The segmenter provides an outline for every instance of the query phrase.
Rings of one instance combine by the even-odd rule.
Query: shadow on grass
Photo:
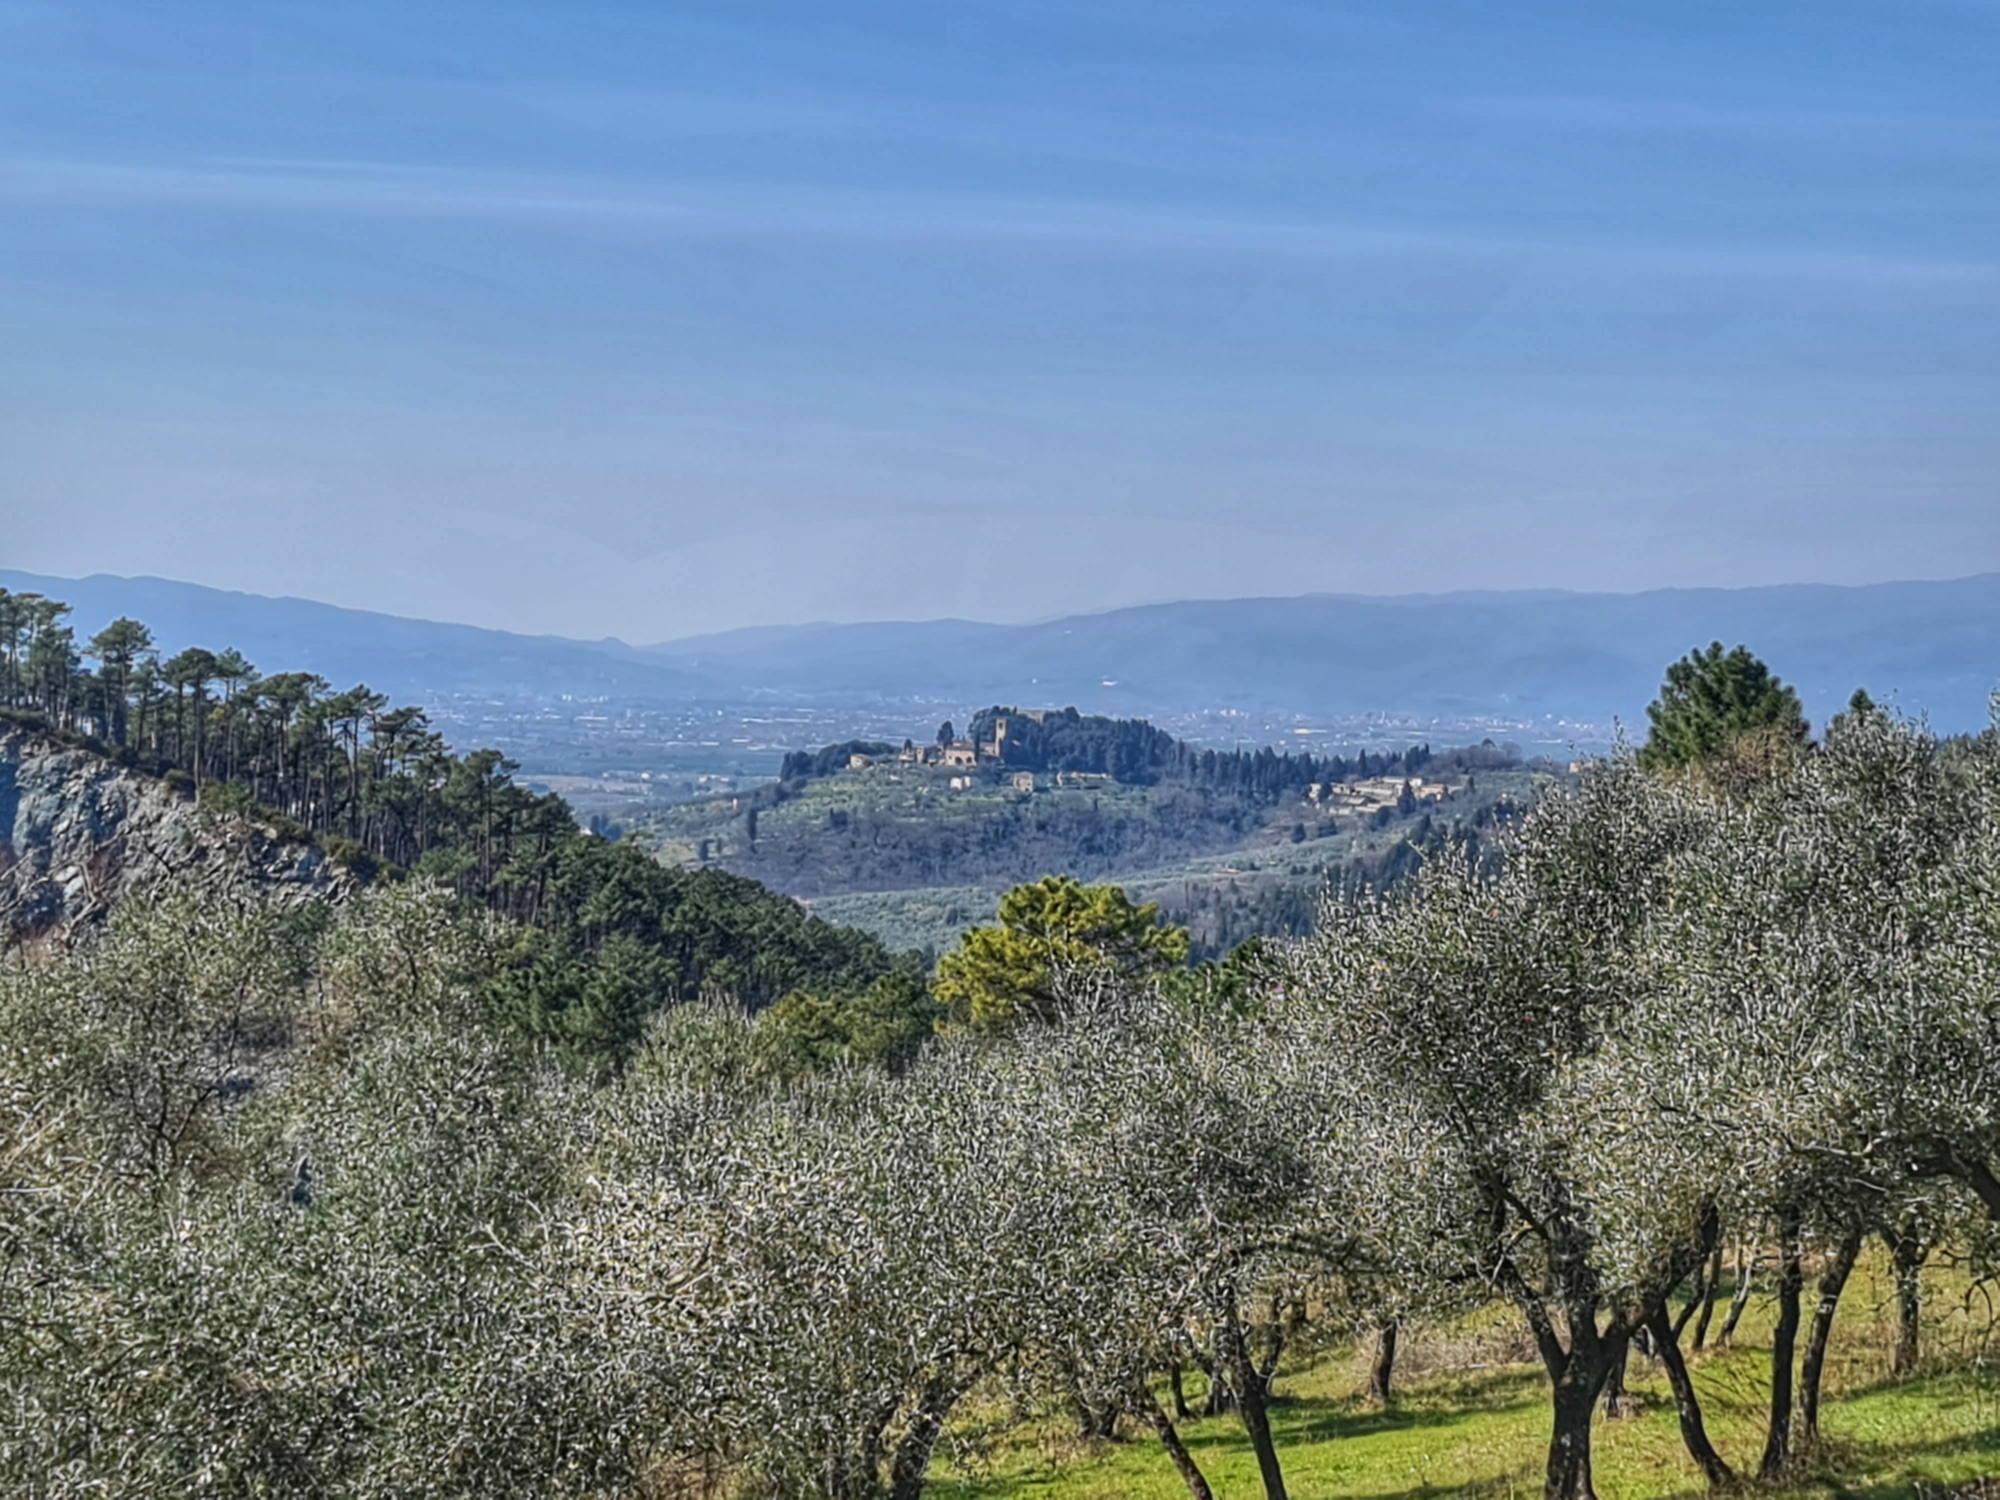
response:
[[[1767,1483],[1746,1475],[1720,1494],[1730,1500],[1880,1500],[1957,1500],[1960,1496],[2000,1497],[2000,1423],[1975,1432],[1900,1441],[1859,1443],[1830,1440],[1781,1482]],[[1522,1470],[1451,1483],[1376,1489],[1344,1489],[1324,1500],[1434,1500],[1446,1496],[1463,1496],[1470,1500],[1516,1500],[1539,1493],[1540,1474]],[[1945,1461],[1975,1459],[1953,1479],[1926,1478],[1916,1470],[1924,1460]],[[1658,1496],[1654,1500],[1714,1500],[1718,1494],[1697,1481]]]
[[[1839,1404],[1849,1404],[1878,1396],[1928,1396],[1935,1400],[1964,1393],[1969,1400],[1983,1393],[1990,1400],[2000,1404],[2000,1371],[1989,1369],[1982,1371],[1964,1364],[1951,1364],[1924,1370],[1912,1375],[1888,1375],[1866,1383],[1847,1387],[1838,1393]]]
[[[1988,1459],[1974,1466],[1987,1476],[2000,1476],[2000,1423],[1975,1431],[1933,1439],[1913,1438],[1901,1441],[1873,1441],[1861,1444],[1833,1440],[1826,1446],[1819,1463],[1830,1482],[1838,1480],[1842,1473],[1865,1465],[1876,1470],[1889,1463],[1902,1469],[1907,1477],[1918,1459]],[[1857,1500],[1899,1500],[1919,1493],[1952,1494],[1966,1481],[1948,1484],[1905,1477],[1893,1483],[1877,1483],[1839,1489],[1837,1494]]]
[[[1832,1445],[1781,1484],[1768,1484],[1746,1477],[1722,1494],[1729,1500],[1950,1500],[1973,1491],[1974,1478],[1927,1479],[1910,1471],[1922,1459],[1942,1460],[1994,1453],[1994,1463],[1977,1465],[1977,1472],[2000,1475],[2000,1425],[1977,1433],[1924,1442]],[[1526,1500],[1540,1493],[1540,1474],[1526,1467],[1442,1483],[1425,1483],[1387,1488],[1346,1487],[1310,1491],[1321,1500],[1440,1500],[1449,1496],[1470,1500]],[[981,1497],[1027,1497],[1049,1492],[1053,1476],[1031,1474],[986,1480],[977,1487]],[[1201,1446],[1200,1461],[1208,1469],[1221,1454],[1248,1459],[1248,1441],[1237,1435],[1220,1435]],[[1654,1496],[1654,1500],[1715,1500],[1716,1494],[1697,1481]],[[1373,1427],[1352,1429],[1348,1435],[1447,1424],[1387,1421]],[[1885,1466],[1902,1471],[1890,1477],[1863,1477],[1862,1470],[1877,1476]],[[941,1496],[951,1492],[949,1485],[937,1487]],[[1109,1495],[1116,1492],[1107,1487],[1094,1493]],[[1307,1493],[1295,1483],[1294,1493]]]
[[[1496,1371],[1435,1381],[1383,1408],[1357,1396],[1335,1398],[1313,1397],[1287,1398],[1273,1408],[1273,1423],[1281,1442],[1304,1444],[1354,1439],[1379,1434],[1443,1429],[1537,1407],[1546,1400],[1539,1377],[1515,1371]]]

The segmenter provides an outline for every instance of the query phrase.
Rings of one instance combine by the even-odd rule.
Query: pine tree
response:
[[[1652,732],[1638,755],[1644,770],[1676,770],[1712,761],[1747,734],[1762,734],[1793,748],[1806,742],[1809,731],[1797,694],[1743,645],[1728,651],[1718,641],[1703,650],[1694,651],[1669,667],[1659,697],[1646,709]]]

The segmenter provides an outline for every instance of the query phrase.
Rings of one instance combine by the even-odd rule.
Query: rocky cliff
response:
[[[56,942],[107,913],[123,896],[149,882],[169,875],[219,890],[250,885],[303,899],[343,895],[357,884],[351,875],[330,863],[317,847],[250,818],[205,812],[188,789],[118,766],[98,753],[65,745],[34,730],[0,726],[0,948]]]

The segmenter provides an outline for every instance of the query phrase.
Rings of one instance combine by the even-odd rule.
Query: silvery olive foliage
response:
[[[953,1406],[998,1357],[1020,1305],[1012,1295],[1033,1237],[1015,1216],[986,1221],[986,1209],[1005,1205],[1008,1137],[977,1131],[978,1094],[934,1111],[928,1073],[905,1088],[859,1072],[811,1082],[747,1109],[730,1108],[724,1125],[669,1140],[641,1141],[608,1166],[599,1209],[582,1224],[603,1263],[655,1267],[634,1290],[633,1333],[654,1342],[660,1367],[684,1372],[677,1393],[703,1442],[746,1472],[766,1494],[876,1495],[899,1474],[918,1482]]]
[[[1062,1025],[1029,1030],[992,1060],[1041,1132],[1040,1191],[1061,1200],[1064,1283],[1050,1287],[1051,1309],[1035,1372],[1049,1391],[1075,1395],[1089,1404],[1123,1404],[1147,1378],[1192,1349],[1207,1349],[1217,1319],[1236,1323],[1245,1304],[1297,1297],[1352,1259],[1344,1181],[1310,1155],[1308,1121],[1324,1102],[1303,1092],[1297,1058],[1229,1010],[1084,973],[1075,977]]]
[[[1537,1287],[1536,1300],[1578,1298],[1607,1309],[1644,1294],[1661,1270],[1660,1254],[1699,1219],[1714,1169],[1671,1112],[1627,1079],[1605,1077],[1601,1051],[1652,983],[1642,960],[1676,863],[1706,839],[1709,813],[1693,795],[1615,762],[1596,770],[1574,796],[1552,795],[1513,836],[1497,874],[1445,855],[1433,860],[1406,891],[1329,914],[1320,935],[1295,951],[1275,1023],[1302,1036],[1299,1046],[1345,1074],[1354,1106],[1345,1130],[1366,1142],[1345,1164],[1354,1176],[1386,1179],[1368,1192],[1370,1237],[1420,1284],[1456,1266],[1502,1292]]]
[[[1152,996],[1100,988],[1073,996],[1065,1023],[1026,1027],[1005,1045],[964,1038],[937,1047],[899,1077],[849,1070],[762,1092],[742,1088],[740,1071],[701,1065],[717,1053],[749,1066],[742,1025],[721,1014],[666,1026],[647,1062],[603,1095],[590,1182],[565,1230],[655,1382],[685,1443],[684,1461],[715,1453],[771,1494],[841,1497],[916,1493],[948,1418],[974,1389],[1122,1408],[1223,1288],[1260,1289],[1269,1263],[1304,1252],[1308,1182],[1276,1120],[1258,1116],[1247,1053],[1226,1017],[1202,1018]]]
[[[1549,1373],[1553,1421],[1547,1494],[1589,1496],[1589,1411],[1628,1342],[1686,1292],[1718,1239],[1839,1242],[1891,1232],[1978,1253],[2000,1221],[2000,737],[1938,744],[1920,728],[1863,706],[1830,726],[1822,743],[1725,778],[1648,774],[1620,755],[1545,800],[1479,862],[1442,851],[1399,891],[1330,909],[1316,937],[1262,959],[1245,997],[1086,967],[1055,976],[1061,1003],[998,1036],[941,1036],[895,1073],[846,1064],[800,1077],[757,1019],[720,1004],[668,1007],[618,1074],[586,1083],[489,1026],[479,996],[505,935],[422,881],[368,894],[336,916],[159,892],[60,960],[0,964],[0,1468],[27,1494],[705,1495],[911,1500],[942,1452],[975,1462],[981,1436],[1024,1415],[1133,1413],[1175,1445],[1155,1391],[1165,1369],[1198,1362],[1235,1393],[1270,1494],[1283,1494],[1280,1458],[1261,1413],[1279,1351],[1313,1328],[1345,1332],[1501,1300],[1519,1310]]]
[[[1739,1157],[1730,1190],[1745,1214],[1789,1207],[1811,1218],[1892,1217],[1896,1201],[1941,1180],[1971,1191],[2000,1216],[2000,986],[2000,837],[2000,746],[1991,735],[1942,747],[1919,727],[1869,708],[1836,719],[1820,748],[1784,777],[1717,809],[1718,830],[1680,875],[1674,910],[1658,936],[1653,1003],[1627,1027],[1612,1063],[1659,1076],[1655,1090],[1679,1087],[1684,1116],[1730,1136]]]
[[[1557,1420],[1548,1494],[1588,1495],[1588,1405],[1625,1343],[1692,1274],[1723,1229],[1754,1239],[1768,1221],[1830,1244],[1895,1222],[1955,1183],[1999,1209],[2000,1008],[1994,1001],[1999,784],[1994,736],[1948,746],[1876,709],[1859,707],[1830,726],[1823,745],[1737,778],[1646,776],[1625,756],[1592,768],[1578,791],[1549,796],[1523,824],[1492,871],[1441,858],[1390,899],[1331,913],[1322,933],[1296,951],[1273,1024],[1315,1032],[1309,1043],[1381,1101],[1376,1117],[1349,1125],[1382,1141],[1355,1169],[1390,1176],[1358,1231],[1420,1287],[1459,1282],[1511,1298],[1523,1311],[1551,1375]],[[1394,1141],[1422,1141],[1424,1166],[1400,1165]]]
[[[278,910],[173,895],[123,912],[100,942],[62,962],[0,970],[0,1086],[8,1103],[0,1324],[0,1467],[29,1494],[319,1493],[341,1495],[597,1492],[618,1461],[587,1408],[598,1384],[594,1351],[565,1349],[514,1268],[539,1251],[541,1202],[554,1195],[559,1132],[541,1117],[536,1077],[485,1037],[451,971],[458,952],[412,941],[453,926],[439,894],[412,887],[364,904],[339,943],[380,946],[399,978],[371,994],[349,992],[313,964],[314,936]]]

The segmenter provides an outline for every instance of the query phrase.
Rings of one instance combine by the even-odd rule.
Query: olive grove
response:
[[[1156,1441],[1196,1500],[1214,1491],[1178,1429],[1184,1371],[1243,1426],[1267,1498],[1288,1493],[1270,1409],[1297,1352],[1500,1303],[1521,1321],[1547,1380],[1549,1500],[1592,1496],[1593,1416],[1637,1345],[1663,1360],[1690,1454],[1712,1481],[1785,1470],[1814,1439],[1827,1338],[1857,1254],[1873,1238],[1894,1254],[1899,1299],[1916,1308],[1932,1246],[1977,1255],[2000,1219],[2000,739],[1946,742],[1865,705],[1728,784],[1608,759],[1476,857],[1435,856],[1402,888],[1330,907],[1317,934],[1211,984],[1091,963],[1050,971],[1058,998],[1001,1031],[951,1030],[883,1067],[836,1057],[806,1068],[769,1019],[710,1002],[662,1008],[616,1073],[581,1073],[494,1017],[492,975],[514,960],[506,920],[420,879],[358,894],[338,912],[156,893],[64,957],[0,965],[0,1467],[30,1494],[711,1495],[910,1500],[936,1466],[1027,1420]],[[1772,1405],[1761,1452],[1723,1452],[1709,1439],[1682,1347],[1708,1335],[1718,1267],[1749,1252],[1776,1265]]]

